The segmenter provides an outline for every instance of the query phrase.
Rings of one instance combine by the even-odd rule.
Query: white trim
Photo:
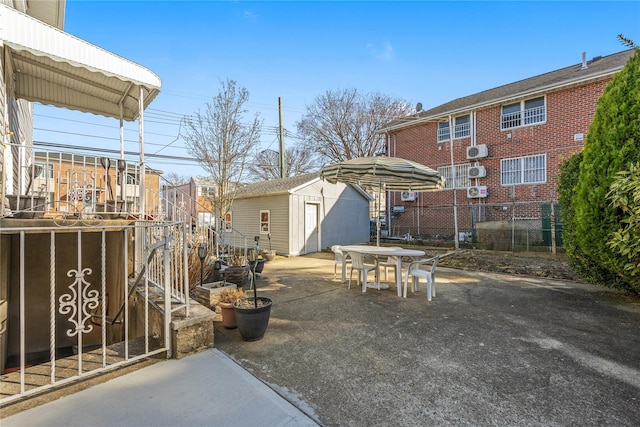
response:
[[[6,64],[16,70],[15,97],[23,99],[120,119],[120,106],[123,106],[123,119],[130,121],[135,120],[140,114],[138,103],[139,96],[138,87],[144,88],[144,109],[158,95],[161,85],[161,79],[148,69],[9,7],[0,3],[0,42],[4,44],[10,63]]]
[[[271,217],[269,208],[265,210],[259,210],[259,234],[262,234],[267,235],[271,233],[270,221]],[[262,226],[264,222],[262,219],[262,214],[265,213],[269,216],[266,222],[267,226],[267,230],[263,232]]]

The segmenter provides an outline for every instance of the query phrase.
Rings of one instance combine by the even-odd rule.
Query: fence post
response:
[[[551,248],[552,254],[556,254],[556,237],[555,216],[555,212],[553,199],[550,204],[551,230]]]
[[[165,344],[165,348],[167,348],[167,358],[171,358],[173,350],[171,346],[172,339],[171,338],[171,329],[170,327],[172,314],[171,297],[171,284],[170,261],[170,238],[168,230],[169,225],[164,225],[164,232],[163,264],[164,272],[164,322]],[[185,296],[188,300],[188,295]]]

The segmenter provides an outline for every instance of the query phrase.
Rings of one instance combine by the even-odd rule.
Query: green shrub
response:
[[[631,284],[637,294],[640,294],[640,163],[629,165],[629,170],[619,172],[616,177],[607,196],[612,206],[621,211],[622,219],[617,230],[613,232],[612,237],[607,243],[622,259],[625,264],[620,274]]]
[[[622,273],[626,260],[609,247],[607,243],[618,229],[624,217],[619,209],[613,206],[606,197],[617,172],[624,170],[630,162],[640,161],[640,78],[640,58],[637,48],[626,65],[608,84],[598,102],[596,112],[587,134],[579,175],[572,201],[574,211],[575,237],[576,244],[586,257],[585,263],[593,262],[600,269],[609,272],[599,279],[605,285],[633,291],[633,287]],[[597,278],[588,276],[589,281]]]

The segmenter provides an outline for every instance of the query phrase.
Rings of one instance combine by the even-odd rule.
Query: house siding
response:
[[[289,191],[270,195],[236,198],[231,209],[233,216],[233,228],[247,237],[249,246],[253,246],[253,238],[257,235],[261,236],[260,245],[262,249],[269,249],[269,243],[265,234],[260,234],[259,223],[259,210],[269,210],[271,224],[271,247],[282,255],[295,256],[313,252],[307,245],[305,238],[305,206],[309,204],[317,204],[319,225],[318,238],[318,249],[327,248],[335,244],[351,244],[369,241],[369,201],[366,196],[353,187],[340,183],[334,185],[317,179],[306,185],[302,185]]]
[[[269,249],[269,241],[266,234],[260,234],[260,210],[270,210],[270,225],[272,237],[271,244],[271,248],[279,253],[284,253],[288,254],[290,250],[287,237],[289,234],[289,225],[288,216],[289,196],[285,194],[278,195],[243,199],[236,199],[233,204],[231,211],[233,216],[233,228],[245,235],[249,246],[254,246],[254,236],[260,236],[260,245],[261,249]]]

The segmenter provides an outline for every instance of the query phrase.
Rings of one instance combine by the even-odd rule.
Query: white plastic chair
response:
[[[364,258],[364,254],[359,253],[355,252],[348,252],[349,255],[352,261],[352,266],[350,271],[349,284],[349,289],[350,289],[353,271],[354,270],[358,270],[358,274],[357,283],[360,284],[360,275],[362,275],[362,293],[366,292],[367,282],[367,276],[370,271],[375,271],[375,278],[379,286],[379,267],[377,263],[373,264],[366,264]]]
[[[341,249],[339,245],[334,245],[330,248],[334,254],[335,259],[334,262],[334,280],[336,279],[337,273],[337,267],[339,263],[343,273],[341,277],[344,279],[345,273],[344,275],[345,269],[345,264],[351,264],[351,260],[348,254],[345,254]]]
[[[397,275],[402,273],[397,271],[397,258],[399,257],[393,256],[388,256],[386,260],[379,262],[379,267],[384,267],[385,275],[385,281],[388,281],[388,268],[394,268],[394,283],[397,282]],[[400,247],[391,247],[388,249],[403,249]]]
[[[412,276],[413,284],[412,291],[416,293],[419,289],[419,278],[425,278],[427,283],[427,296],[429,301],[436,295],[435,286],[435,275],[436,267],[439,259],[438,255],[434,258],[418,260],[410,263],[408,267],[404,283],[403,297],[407,298],[407,293],[409,276]],[[423,269],[420,267],[431,264],[428,270]]]

